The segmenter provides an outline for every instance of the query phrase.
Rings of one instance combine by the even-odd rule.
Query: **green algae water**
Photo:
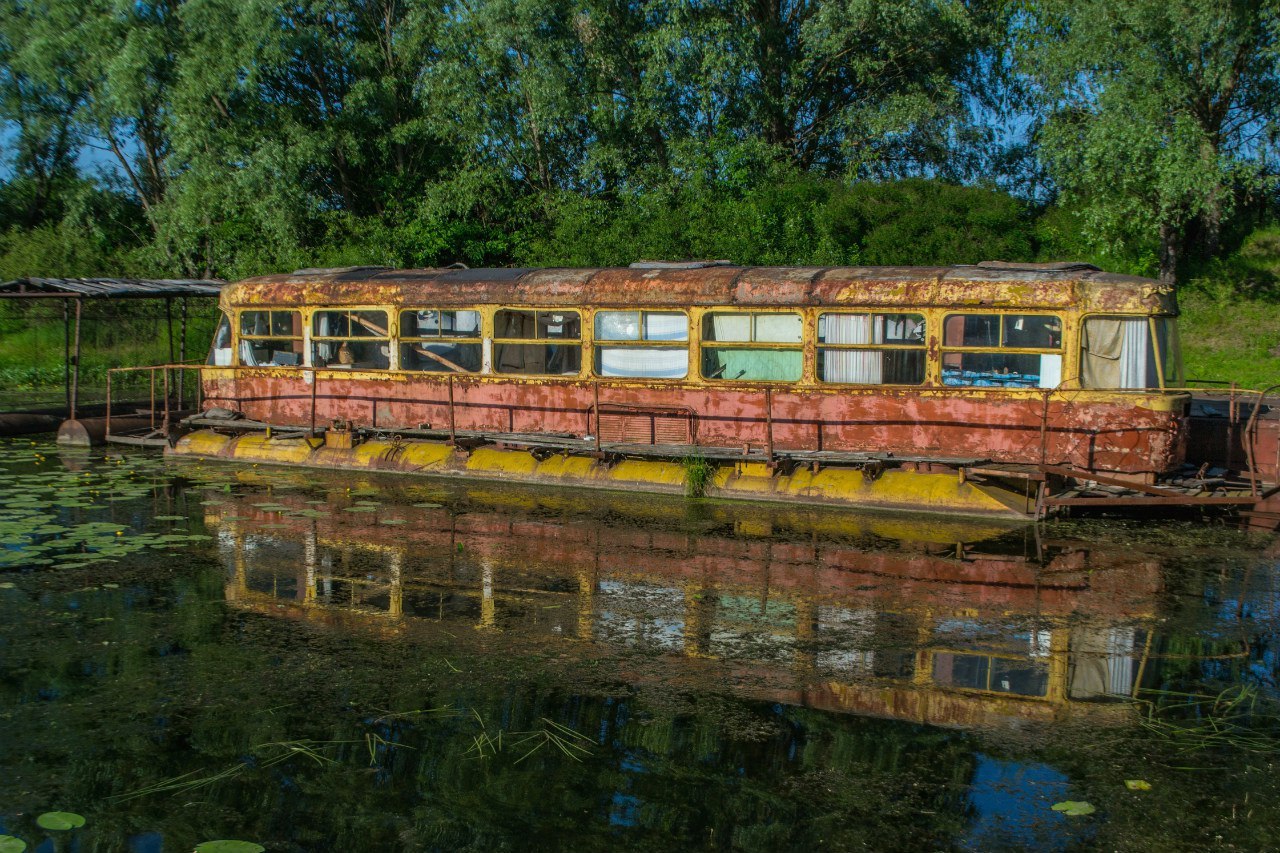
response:
[[[1069,523],[1011,527],[934,518],[759,506],[171,461],[146,452],[61,453],[50,444],[21,439],[0,446],[0,851],[128,851],[779,850],[1264,850],[1280,839],[1280,700],[1277,652],[1280,551],[1272,541],[1205,524]]]

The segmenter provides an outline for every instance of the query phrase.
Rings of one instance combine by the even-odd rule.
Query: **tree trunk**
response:
[[[1184,229],[1168,223],[1161,223],[1160,231],[1159,281],[1175,287],[1184,234]]]

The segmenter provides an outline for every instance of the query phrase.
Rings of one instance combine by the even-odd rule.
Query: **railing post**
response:
[[[766,387],[765,392],[766,424],[766,460],[769,464],[773,464],[774,458],[773,422],[772,415],[772,388]]]
[[[452,445],[456,444],[456,429],[455,412],[454,389],[454,377],[452,373],[447,376],[448,382],[448,392],[450,444]]]
[[[1044,393],[1044,398],[1042,410],[1042,417],[1040,431],[1040,464],[1043,465],[1047,463],[1048,428],[1050,397],[1051,389],[1046,389]]]
[[[164,402],[162,429],[167,440],[170,429],[170,387],[169,366],[163,368],[164,373],[163,378]]]
[[[153,368],[148,370],[149,382],[149,404],[148,408],[150,420],[150,430],[155,431],[155,370]]]
[[[114,369],[108,368],[106,375],[106,387],[105,438],[109,441],[111,433],[112,386],[112,376]]]
[[[601,452],[601,419],[599,395],[599,388],[598,379],[593,382],[593,405],[596,423],[594,431],[595,447],[596,454]],[[626,440],[624,435],[622,441]]]
[[[316,416],[318,375],[316,369],[311,369],[310,373],[311,379],[310,410],[310,436],[315,438],[316,432]]]

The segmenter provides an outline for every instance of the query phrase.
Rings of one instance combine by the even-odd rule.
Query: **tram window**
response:
[[[1117,317],[1090,317],[1085,321],[1081,338],[1081,387],[1095,389],[1138,390],[1159,387],[1159,379],[1148,317]],[[1166,331],[1161,342],[1167,346],[1163,352],[1166,360],[1175,353],[1170,352],[1170,333]],[[1172,362],[1174,374],[1179,371],[1180,361],[1175,357]]]
[[[924,316],[917,314],[822,314],[818,322],[818,340],[817,379],[825,383],[862,384],[918,385],[924,382],[926,361]]]
[[[233,362],[233,356],[234,352],[232,340],[232,329],[230,320],[225,313],[220,313],[220,319],[214,334],[211,348],[206,364],[213,366],[231,366]]]
[[[1046,695],[1048,686],[1048,667],[1044,664],[1023,660],[986,655],[978,653],[938,652],[933,655],[933,678],[936,685],[1033,697]]]
[[[318,367],[333,369],[379,370],[389,368],[390,344],[386,311],[377,310],[322,310],[314,312],[312,332],[313,350],[313,363]]]
[[[942,377],[944,385],[963,387],[1053,388],[1061,384],[1062,356],[1062,321],[1053,315],[1008,314],[955,314],[945,318],[943,333]]]
[[[481,317],[477,310],[460,310],[415,309],[400,312],[400,369],[408,371],[439,372],[480,372],[482,363]]]
[[[803,370],[803,321],[798,313],[740,313],[718,312],[704,316],[702,334],[702,373],[704,378],[744,381],[799,381]],[[754,344],[771,344],[767,347],[751,346]]]
[[[688,317],[682,312],[600,311],[595,315],[595,373],[600,376],[662,378],[683,379],[688,373],[688,346],[662,346],[668,342],[688,341]],[[601,344],[602,341],[630,342],[630,345]]]
[[[297,366],[303,364],[303,328],[300,311],[251,310],[239,312],[239,363],[244,366]]]
[[[496,311],[494,325],[494,369],[499,373],[529,375],[578,375],[581,370],[581,318],[577,311],[566,310],[544,311],[505,309]]]

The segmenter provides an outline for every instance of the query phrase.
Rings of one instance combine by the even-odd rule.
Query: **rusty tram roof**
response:
[[[564,306],[843,306],[1008,308],[1177,313],[1171,289],[1156,280],[1106,273],[1089,264],[1021,264],[990,262],[969,266],[929,267],[745,267],[719,262],[644,262],[624,268],[455,268],[394,270],[381,267],[310,269],[249,279],[229,286],[223,292],[223,305],[399,305],[458,306],[486,304],[559,307]]]
[[[29,277],[0,283],[0,298],[43,297],[60,297],[70,299],[99,298],[218,297],[227,282],[220,280],[198,279],[134,279],[112,278],[39,278]]]

